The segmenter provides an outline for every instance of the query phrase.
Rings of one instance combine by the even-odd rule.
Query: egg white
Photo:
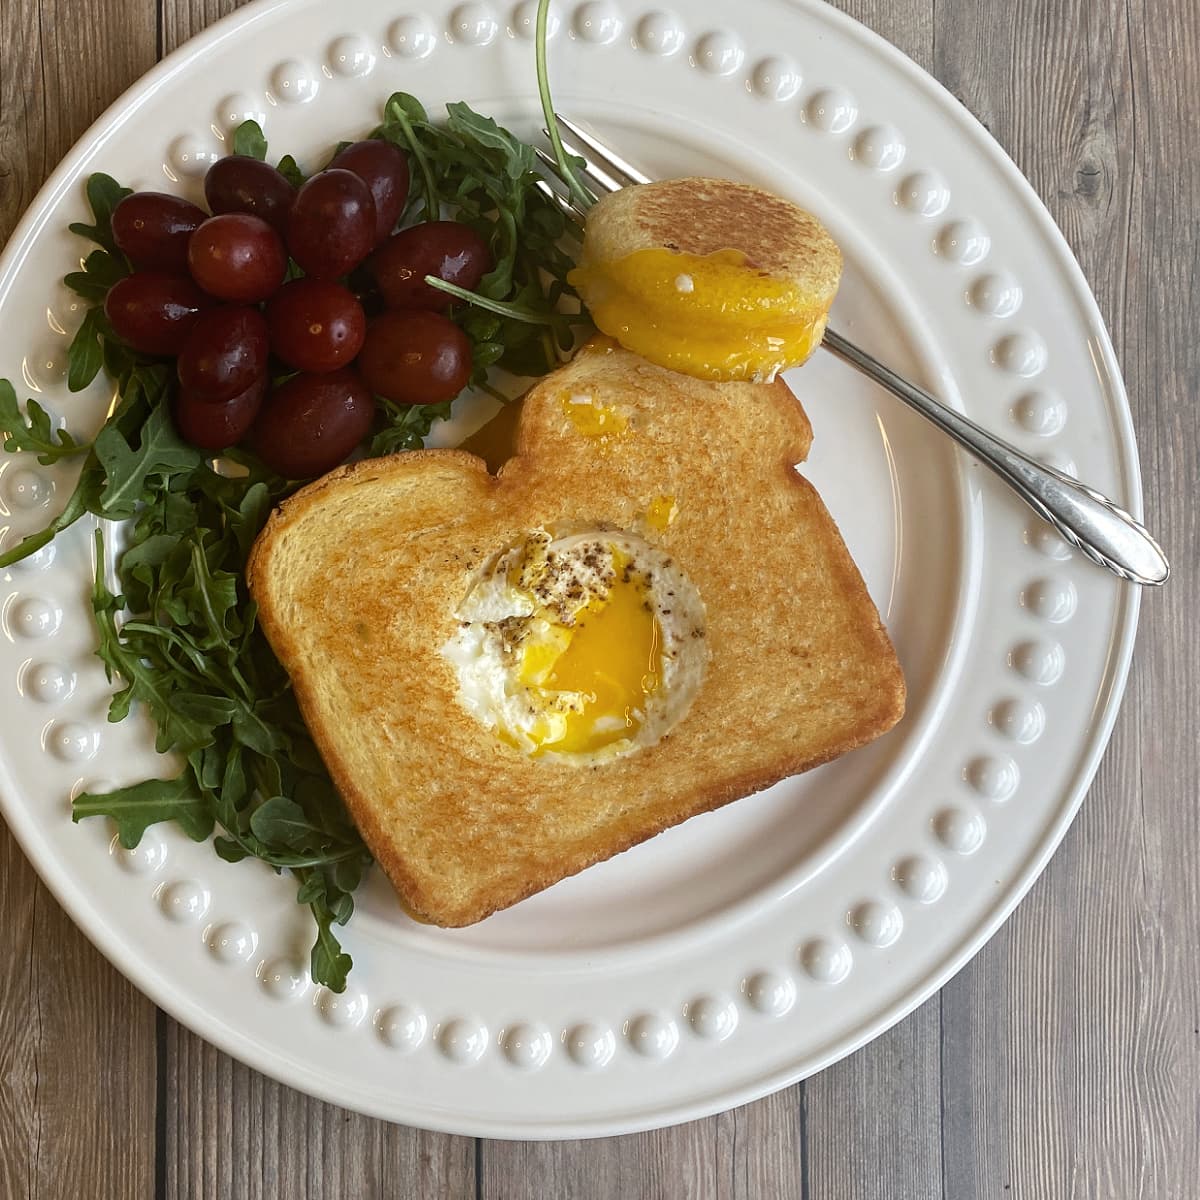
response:
[[[554,610],[562,597],[542,586],[540,602],[519,579],[521,564],[551,553],[557,557],[559,578],[581,588],[585,596],[603,596],[608,585],[594,564],[596,543],[615,548],[645,585],[645,593],[657,619],[661,636],[662,656],[659,686],[646,696],[640,726],[630,735],[591,751],[567,753],[543,748],[537,760],[583,766],[611,760],[656,743],[687,714],[702,681],[707,660],[704,607],[698,591],[670,556],[635,533],[594,529],[553,532],[539,528],[494,554],[473,574],[461,603],[454,613],[458,629],[440,651],[456,670],[459,703],[483,725],[531,755],[539,748],[530,732],[549,710],[542,698],[519,680],[520,664],[504,629],[528,629],[533,637],[558,622]]]

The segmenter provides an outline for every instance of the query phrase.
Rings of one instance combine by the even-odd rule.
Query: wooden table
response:
[[[883,1037],[820,1075],[756,1104],[676,1129],[587,1143],[506,1143],[430,1134],[373,1121],[304,1097],[238,1064],[165,1017],[104,961],[61,912],[5,831],[0,829],[0,1197],[459,1197],[716,1197],[725,1198],[973,1197],[1188,1198],[1200,1195],[1200,656],[1195,623],[1200,372],[1200,274],[1200,12],[1194,0],[1054,0],[1014,5],[977,0],[840,0],[840,5],[932,71],[986,124],[1032,181],[1071,243],[1099,299],[1128,383],[1142,458],[1148,519],[1173,555],[1176,575],[1165,592],[1146,595],[1137,657],[1115,736],[1082,812],[1048,870],[1003,930],[943,991]],[[237,5],[235,0],[0,0],[0,238],[5,238],[45,177],[91,121],[162,55]]]

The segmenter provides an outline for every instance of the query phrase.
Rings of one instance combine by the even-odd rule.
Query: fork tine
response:
[[[592,151],[599,160],[608,174],[614,178],[623,177],[621,186],[650,183],[650,178],[616,153],[597,138],[580,127],[569,119],[555,113],[557,121],[570,132],[576,140]],[[589,158],[586,154],[581,157]]]
[[[559,192],[545,179],[540,179],[535,186],[549,199],[559,207],[566,216],[581,226],[586,222],[586,213],[569,197]]]
[[[596,164],[581,145],[573,141],[570,134],[559,136],[566,154],[582,159],[585,165],[578,173],[590,184],[593,191],[600,193],[619,191],[626,184]],[[538,151],[545,161],[553,167],[556,177],[560,177],[558,171],[557,163],[550,156]],[[549,132],[543,128],[543,134],[549,139]]]

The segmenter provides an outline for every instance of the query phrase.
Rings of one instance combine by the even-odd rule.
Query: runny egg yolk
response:
[[[701,256],[651,246],[610,262],[583,264],[568,276],[587,304],[598,328],[628,348],[658,365],[703,378],[721,380],[772,378],[779,370],[802,363],[819,344],[825,328],[829,299],[808,294],[790,281],[760,272],[740,251],[729,249]]]
[[[566,626],[548,614],[520,648],[520,680],[535,695],[545,698],[545,707],[527,734],[535,744],[535,755],[547,750],[569,753],[591,752],[637,733],[643,723],[646,700],[660,685],[662,670],[662,634],[643,582],[630,572],[619,554],[614,554],[615,578],[605,595],[595,597],[575,615],[573,624]],[[569,705],[554,704],[556,695],[572,697]]]

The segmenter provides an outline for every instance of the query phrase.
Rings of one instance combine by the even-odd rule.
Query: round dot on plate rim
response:
[[[998,803],[1006,802],[1015,794],[1020,781],[1020,772],[1015,761],[1007,755],[981,755],[972,759],[963,770],[963,778],[976,792],[988,799]]]
[[[708,73],[722,77],[731,75],[741,67],[745,57],[745,50],[741,39],[731,32],[723,31],[715,31],[704,34],[697,42],[695,49],[695,63]]]
[[[32,699],[40,703],[60,703],[70,698],[76,689],[77,677],[75,671],[60,662],[44,660],[32,662],[22,671],[20,685],[22,691]]]
[[[1021,604],[1036,616],[1053,624],[1061,624],[1071,619],[1077,609],[1078,593],[1072,580],[1060,578],[1043,578],[1032,582],[1022,591]]]
[[[256,971],[256,975],[264,989],[272,998],[284,1002],[293,1002],[301,998],[308,991],[311,981],[307,966],[285,957],[276,957],[262,963]]]
[[[1007,318],[1016,313],[1020,307],[1023,296],[1022,290],[1016,280],[1008,272],[998,271],[985,274],[973,281],[966,293],[968,304],[985,315],[1000,318]]]
[[[1066,661],[1065,649],[1058,643],[1048,639],[1034,639],[1020,643],[1011,650],[1008,656],[1009,665],[1022,676],[1041,686],[1049,686],[1058,682],[1064,673]]]
[[[627,1025],[626,1035],[632,1047],[642,1056],[659,1061],[665,1060],[675,1051],[679,1040],[678,1026],[674,1020],[662,1013],[645,1013],[632,1018]]]
[[[1022,378],[1030,378],[1040,373],[1045,367],[1048,356],[1047,347],[1039,335],[1028,330],[1007,335],[996,342],[991,352],[992,361],[1003,370]]]
[[[937,233],[933,244],[935,252],[941,257],[956,264],[967,266],[976,264],[986,257],[990,249],[990,237],[980,223],[971,218],[966,218],[949,222]]]
[[[207,912],[211,903],[211,892],[202,884],[192,880],[182,880],[170,883],[162,887],[159,893],[159,904],[164,914],[171,920],[181,924],[195,923],[201,919]]]
[[[1059,396],[1044,390],[1034,390],[1021,395],[1013,404],[1012,417],[1025,431],[1043,437],[1050,437],[1062,431],[1067,421],[1067,406]]]
[[[1036,741],[1045,730],[1046,716],[1044,708],[1038,701],[1021,697],[1012,697],[994,706],[989,715],[990,723],[1004,736],[1017,744],[1028,745]]]
[[[178,136],[170,145],[167,153],[168,165],[181,176],[190,177],[198,177],[203,175],[219,156],[217,148],[208,139],[192,134]]]
[[[327,1025],[337,1029],[346,1029],[355,1027],[362,1023],[369,1010],[368,998],[365,993],[348,991],[337,993],[322,985],[316,991],[313,1002],[318,1012]]]
[[[121,845],[119,835],[115,832],[110,836],[109,851],[115,862],[124,870],[133,875],[144,875],[157,873],[165,866],[168,858],[168,849],[165,841],[154,829],[147,829],[142,835],[136,847],[129,849]],[[84,790],[95,790],[95,784]]]
[[[804,107],[804,117],[807,122],[820,131],[835,134],[844,132],[852,126],[857,118],[858,110],[854,98],[842,88],[832,87],[818,90],[809,98]]]
[[[455,8],[451,14],[449,25],[452,38],[456,41],[475,46],[489,46],[497,35],[500,27],[499,22],[490,6],[482,3],[465,3]]]
[[[613,1059],[616,1047],[616,1036],[610,1028],[588,1022],[576,1024],[564,1033],[564,1042],[569,1056],[577,1065],[591,1069],[601,1069]]]
[[[903,929],[903,918],[895,905],[879,900],[870,900],[859,903],[848,911],[846,918],[847,924],[861,941],[875,948],[886,948],[897,941]]]
[[[765,99],[781,102],[789,100],[797,94],[802,84],[803,78],[800,69],[792,59],[782,56],[772,56],[763,59],[756,64],[750,76],[750,88],[756,94]]]
[[[638,47],[661,57],[669,57],[679,52],[685,43],[686,35],[681,19],[673,12],[665,11],[654,11],[642,16],[635,29],[635,37]]]
[[[405,1004],[394,1004],[381,1010],[375,1017],[375,1028],[381,1040],[390,1047],[402,1053],[412,1053],[424,1042],[428,1028],[428,1021],[423,1011],[417,1007]]]
[[[893,125],[877,125],[865,129],[858,134],[851,147],[850,154],[854,160],[871,169],[886,172],[893,170],[899,166],[905,157],[906,147],[902,136]]]
[[[923,855],[911,855],[902,859],[893,866],[892,878],[904,894],[922,904],[932,904],[944,895],[948,882],[946,870],[940,862]]]
[[[797,956],[801,967],[808,976],[818,983],[833,985],[842,982],[849,975],[853,965],[853,955],[848,945],[843,941],[821,937],[808,940],[799,948]]]
[[[471,1065],[478,1062],[483,1056],[487,1048],[489,1037],[487,1027],[477,1020],[462,1018],[454,1018],[442,1025],[437,1034],[437,1044],[443,1055],[452,1061],[461,1065]]]
[[[8,473],[4,481],[4,492],[13,508],[26,510],[38,508],[48,504],[53,497],[55,490],[54,482],[46,475],[30,468],[21,467]]]
[[[794,981],[785,976],[769,970],[756,972],[744,981],[743,990],[749,1004],[758,1012],[770,1017],[781,1017],[791,1010],[795,1002],[796,992]]]
[[[931,822],[934,834],[947,849],[964,856],[972,854],[980,848],[986,836],[986,824],[982,815],[954,806],[949,806],[936,813]]]
[[[10,632],[29,639],[41,639],[50,637],[57,633],[61,625],[63,614],[61,607],[47,599],[37,596],[27,596],[12,602],[8,616],[8,623]]]
[[[1027,544],[1039,554],[1056,561],[1064,561],[1072,557],[1073,551],[1063,535],[1050,523],[1035,517],[1032,523],[1025,531],[1024,538]]]
[[[438,45],[438,36],[432,24],[427,18],[417,15],[408,15],[399,18],[390,25],[388,32],[388,44],[394,53],[401,57],[413,59],[423,59],[431,55]]]
[[[687,1018],[694,1033],[698,1036],[710,1040],[723,1041],[733,1034],[738,1024],[738,1012],[736,1004],[730,997],[723,995],[703,995],[691,1001],[687,1007]]]
[[[912,173],[902,179],[897,187],[894,198],[897,205],[916,216],[930,218],[940,215],[949,206],[950,190],[943,178],[936,171],[923,170]]]
[[[273,94],[281,101],[287,103],[305,104],[315,100],[320,87],[318,73],[307,63],[297,59],[292,59],[279,64],[271,74],[271,86]]]
[[[93,758],[99,750],[101,740],[99,731],[80,722],[58,721],[51,723],[44,732],[44,740],[45,748],[63,762],[72,763],[80,762]]]
[[[215,113],[217,130],[226,135],[231,133],[245,121],[254,120],[261,128],[267,122],[267,107],[263,101],[246,93],[236,93],[224,98],[218,105]]]
[[[576,10],[573,22],[574,31],[578,37],[589,42],[602,45],[611,44],[620,34],[623,27],[623,22],[616,8],[605,0],[590,0]]]
[[[538,0],[523,0],[512,10],[510,32],[514,35],[530,41],[535,38],[538,4]],[[561,27],[561,18],[553,4],[548,12],[547,23],[547,38],[550,39],[557,35]]]
[[[513,1065],[524,1070],[538,1070],[548,1061],[553,1049],[553,1040],[548,1030],[543,1025],[521,1022],[503,1031],[499,1040],[505,1058]]]
[[[240,921],[231,921],[212,926],[205,932],[205,942],[214,958],[219,962],[226,965],[249,962],[253,957],[259,940],[256,932]]]
[[[364,77],[370,74],[376,65],[377,59],[370,43],[364,38],[358,35],[347,35],[337,39],[331,44],[328,54],[329,65],[335,73],[347,77]]]

